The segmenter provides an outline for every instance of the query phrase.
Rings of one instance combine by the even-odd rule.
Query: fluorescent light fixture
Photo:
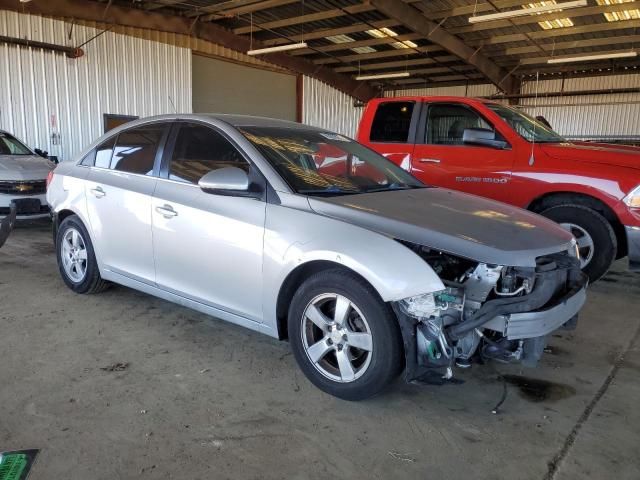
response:
[[[552,3],[530,8],[525,8],[490,14],[484,15],[473,16],[468,19],[470,24],[498,20],[513,18],[544,13],[585,6],[587,5],[587,0],[576,0],[560,3]]]
[[[299,42],[301,43],[289,44],[283,45],[265,48],[259,49],[249,50],[246,55],[258,55],[271,53],[292,50],[304,48],[307,48],[307,42]]]
[[[396,78],[402,78],[410,76],[410,72],[398,72],[394,73],[379,74],[365,75],[360,75],[355,77],[356,80],[373,80],[377,79]]]
[[[608,53],[579,56],[574,57],[554,58],[547,60],[547,64],[569,63],[589,61],[610,59],[625,58],[635,57],[638,55],[636,51],[627,51],[629,52]]]

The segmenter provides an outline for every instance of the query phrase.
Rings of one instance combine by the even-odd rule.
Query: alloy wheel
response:
[[[61,245],[61,258],[64,270],[69,279],[76,283],[80,282],[85,278],[87,270],[87,250],[85,242],[80,232],[74,228],[69,228],[64,234]]]
[[[371,362],[373,347],[373,340],[370,328],[365,317],[354,303],[344,296],[332,293],[327,293],[315,297],[307,306],[303,315],[301,332],[303,346],[307,356],[313,365],[323,376],[337,382],[346,383],[353,382],[362,376],[367,370]]]

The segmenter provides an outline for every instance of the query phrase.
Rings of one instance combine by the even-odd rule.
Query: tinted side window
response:
[[[379,104],[373,120],[370,135],[370,141],[375,142],[391,142],[404,143],[408,142],[409,132],[414,106],[414,102],[389,102]]]
[[[206,126],[194,124],[182,124],[178,133],[169,168],[169,179],[196,184],[209,171],[231,166],[241,168],[248,172],[250,166],[237,149],[221,134]]]
[[[157,151],[158,147],[163,136],[166,124],[154,124],[136,128],[121,132],[118,136],[111,161],[110,168],[114,170],[145,175],[152,175]]]
[[[429,107],[426,134],[426,143],[431,144],[454,145],[462,145],[463,133],[466,128],[481,128],[494,130],[492,126],[488,123],[476,112],[465,106],[459,105],[434,104]]]
[[[95,166],[102,168],[109,168],[111,160],[113,148],[115,144],[115,137],[112,137],[101,144],[97,147],[95,157]],[[84,159],[83,162],[84,165]]]

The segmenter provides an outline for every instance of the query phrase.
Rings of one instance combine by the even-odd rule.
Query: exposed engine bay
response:
[[[527,366],[535,366],[543,353],[547,335],[558,328],[573,328],[577,322],[577,313],[585,301],[586,277],[581,271],[579,260],[568,251],[538,258],[536,267],[512,267],[480,263],[410,243],[402,242],[427,262],[440,277],[445,286],[444,290],[405,299],[392,305],[400,321],[406,353],[406,378],[408,382],[430,374],[444,380],[452,378],[454,366],[465,368],[471,366],[474,359],[491,360],[508,363],[519,362]]]

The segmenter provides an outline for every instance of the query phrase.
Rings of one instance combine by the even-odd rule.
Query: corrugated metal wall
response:
[[[39,147],[66,160],[103,133],[103,113],[143,116],[191,111],[191,53],[190,49],[132,37],[107,31],[83,47],[85,56],[72,60],[62,54],[4,44],[0,44],[0,128],[12,132],[33,147]],[[15,37],[76,47],[102,31],[97,29],[40,17],[0,11],[0,35]]]
[[[354,98],[318,80],[305,76],[303,80],[303,103],[302,107],[303,117],[303,123],[324,128],[354,138],[356,134],[359,122],[364,110],[362,107],[354,107]]]
[[[570,91],[587,90],[598,90],[620,88],[636,88],[640,86],[640,73],[579,78],[545,80],[523,82],[522,94],[534,94],[537,90],[539,94],[547,92],[567,92],[565,96],[534,99],[533,98],[521,99],[519,103],[525,111],[533,115],[543,115],[558,133],[569,138],[595,139],[599,138],[640,137],[640,93],[590,95],[584,96],[571,96]],[[497,88],[490,84],[463,86],[408,89],[384,92],[387,97],[410,95],[445,95],[477,97],[489,96],[498,93]]]
[[[532,94],[544,92],[566,92],[567,94],[560,97],[522,99],[520,103],[527,112],[533,115],[543,115],[558,133],[569,138],[596,138],[640,137],[640,93],[611,94],[571,96],[570,91],[587,90],[599,90],[619,88],[640,88],[640,74],[624,74],[626,75],[606,76],[566,79],[542,80],[536,85],[535,80],[523,84],[523,93]]]

